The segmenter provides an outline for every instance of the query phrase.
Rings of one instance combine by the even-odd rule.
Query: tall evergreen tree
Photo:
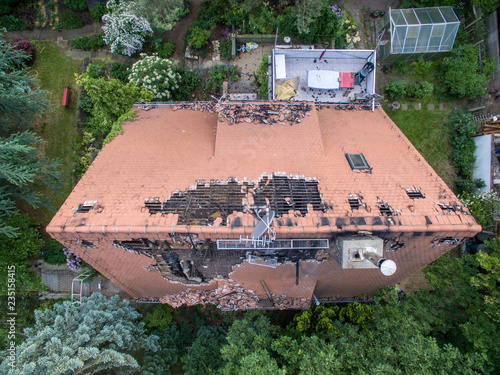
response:
[[[5,131],[15,129],[22,129],[33,122],[35,118],[43,113],[49,106],[46,92],[37,88],[37,82],[33,75],[29,75],[25,63],[30,57],[24,52],[14,48],[6,42],[0,33],[0,114],[0,130]]]
[[[25,201],[34,207],[47,206],[49,202],[43,200],[40,193],[37,191],[37,187],[41,185],[48,186],[56,191],[60,185],[61,174],[58,170],[59,162],[51,160],[43,156],[39,150],[39,146],[45,142],[40,137],[29,131],[13,134],[8,137],[0,137],[0,235],[2,234],[11,237],[16,235],[16,228],[5,223],[5,219],[9,216],[17,212],[15,202],[20,199]]]
[[[91,297],[83,298],[81,305],[72,304],[69,300],[55,305],[53,309],[39,310],[35,312],[35,327],[25,329],[26,341],[17,347],[15,367],[9,366],[9,359],[5,358],[0,366],[0,373],[9,375],[40,374],[78,375],[83,374],[96,374],[106,370],[116,370],[123,374],[133,373],[139,371],[139,366],[135,358],[127,353],[143,349],[157,350],[157,336],[146,336],[143,328],[144,324],[134,322],[141,315],[125,301],[120,301],[118,296],[108,299],[100,293],[94,293]]]

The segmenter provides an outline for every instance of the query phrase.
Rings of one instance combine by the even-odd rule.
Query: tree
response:
[[[111,46],[111,51],[129,56],[141,50],[146,36],[153,34],[150,24],[145,18],[138,15],[138,10],[135,2],[123,2],[119,3],[115,0],[111,0],[106,4],[111,13],[105,14],[102,18],[104,24],[103,28],[104,32],[104,40],[106,44]]]
[[[155,33],[161,33],[172,30],[175,22],[187,14],[189,11],[184,4],[185,4],[183,0],[136,0],[137,9],[140,15],[146,19],[150,24]]]
[[[482,62],[479,61],[479,52],[476,46],[468,44],[463,44],[453,48],[449,56],[445,57],[442,62],[440,67],[441,81],[445,89],[453,96],[460,98],[468,98],[472,99],[478,96],[483,96],[485,92],[484,87],[489,82],[489,75],[494,72],[495,66],[491,59],[487,59]]]
[[[186,375],[205,375],[216,374],[218,369],[222,367],[224,363],[221,357],[220,348],[228,342],[225,337],[226,332],[223,328],[215,326],[203,326],[198,331],[196,340],[194,342],[183,359],[184,366],[183,367]]]
[[[5,220],[5,225],[17,229],[16,237],[0,236],[0,269],[5,271],[0,273],[0,295],[5,296],[9,295],[8,284],[14,284],[16,297],[23,298],[32,292],[42,288],[41,279],[31,268],[30,260],[35,258],[44,245],[44,241],[40,237],[40,225],[26,215],[12,215]],[[9,282],[9,273],[6,271],[13,268],[14,266],[13,275],[14,283]]]
[[[178,346],[179,336],[180,336],[175,323],[165,326],[161,329],[154,332],[159,338],[159,344],[162,349],[155,352],[147,351],[144,357],[144,364],[141,368],[141,375],[170,375],[170,367],[177,362],[177,354],[179,350]]]
[[[153,93],[155,99],[159,101],[171,99],[173,91],[177,90],[179,88],[180,74],[174,71],[172,61],[167,59],[163,59],[154,54],[152,56],[148,56],[145,54],[141,54],[141,60],[137,61],[132,67],[129,77],[129,81],[142,89]]]
[[[14,128],[22,128],[33,122],[36,117],[49,107],[46,92],[36,88],[37,82],[32,76],[27,74],[27,70],[25,64],[31,57],[22,49],[17,48],[4,40],[0,33],[0,129],[4,131]]]
[[[151,93],[141,89],[131,82],[124,84],[116,79],[106,80],[103,78],[90,78],[86,73],[77,77],[77,83],[83,86],[92,103],[93,107],[91,112],[92,116],[96,117],[99,121],[103,121],[107,126],[116,121],[122,115],[129,111],[132,107],[133,103],[140,101],[150,101],[154,98]]]
[[[9,367],[8,360],[4,360],[0,366],[1,373],[10,375],[35,374],[96,374],[104,370],[115,369],[125,374],[137,371],[139,366],[135,358],[126,352],[136,351],[141,349],[158,350],[157,344],[158,336],[145,336],[142,323],[133,322],[141,315],[131,307],[127,301],[120,301],[118,296],[108,299],[100,293],[94,293],[91,297],[83,298],[81,305],[76,305],[68,301],[55,305],[53,309],[35,310],[35,327],[25,329],[26,341],[17,347],[16,352],[17,361],[14,368]]]
[[[57,191],[60,186],[61,174],[58,169],[59,162],[51,160],[41,155],[38,147],[45,142],[32,132],[27,132],[13,134],[6,138],[0,136],[0,234],[12,237],[17,234],[17,228],[5,222],[7,217],[17,212],[15,204],[16,200],[24,200],[33,207],[48,206],[49,202],[43,200],[36,188],[41,185],[47,186]]]

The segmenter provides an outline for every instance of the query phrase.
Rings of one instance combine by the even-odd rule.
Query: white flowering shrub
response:
[[[179,82],[181,78],[180,74],[175,72],[173,68],[173,61],[166,59],[162,59],[155,54],[148,56],[145,54],[141,54],[141,59],[132,66],[130,75],[129,76],[129,81],[133,83],[138,87],[151,92],[154,96],[154,99],[158,101],[164,101],[170,99],[172,96],[172,91],[179,88]]]
[[[104,24],[103,28],[104,32],[104,40],[106,44],[110,46],[113,53],[118,53],[130,56],[136,52],[141,50],[146,36],[153,33],[149,22],[143,17],[137,16],[138,12],[134,2],[123,2],[118,4],[116,0],[111,0],[106,4],[111,13],[105,14],[102,18]]]

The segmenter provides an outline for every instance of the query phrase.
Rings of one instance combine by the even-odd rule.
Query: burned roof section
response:
[[[264,175],[255,183],[251,181],[239,182],[233,178],[224,181],[212,180],[209,184],[202,180],[197,180],[197,185],[183,191],[176,191],[162,203],[157,196],[145,198],[145,208],[149,210],[149,214],[179,214],[178,224],[201,225],[211,225],[219,218],[223,219],[219,225],[226,225],[227,217],[235,211],[240,212],[247,211],[252,207],[270,207],[275,213],[279,218],[291,210],[304,217],[310,209],[325,212],[327,207],[322,201],[317,179],[299,176],[286,176],[274,174],[270,176]]]

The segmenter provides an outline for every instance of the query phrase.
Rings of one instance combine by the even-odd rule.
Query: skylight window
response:
[[[367,162],[363,154],[361,153],[346,153],[345,155],[349,164],[353,170],[370,170],[370,167]]]

